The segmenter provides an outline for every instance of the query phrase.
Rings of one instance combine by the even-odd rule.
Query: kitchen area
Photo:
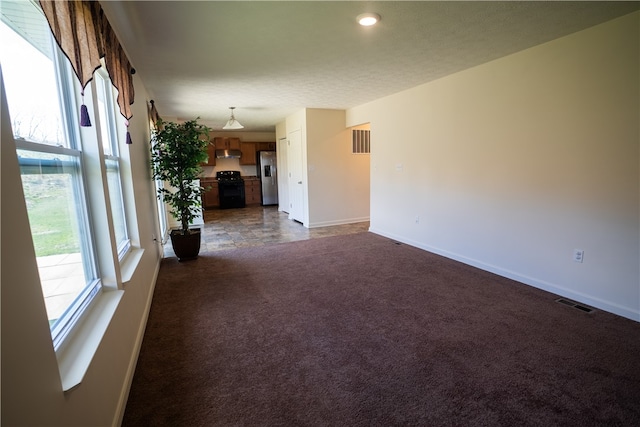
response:
[[[203,210],[243,208],[249,206],[269,206],[278,204],[276,149],[276,142],[252,141],[245,141],[235,136],[214,136],[208,148],[208,160],[203,165],[203,172],[200,184],[205,188],[202,199]]]

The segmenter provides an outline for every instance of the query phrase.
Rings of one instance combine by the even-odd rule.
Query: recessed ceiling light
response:
[[[371,26],[375,24],[379,21],[380,21],[381,17],[379,14],[373,13],[363,13],[359,15],[358,14],[357,19],[358,23],[363,26]]]

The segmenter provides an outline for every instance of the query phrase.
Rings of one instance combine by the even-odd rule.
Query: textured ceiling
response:
[[[640,2],[520,2],[342,1],[319,2],[315,1],[102,1],[103,8],[161,115],[181,119],[199,118],[214,129],[220,129],[229,117],[229,107],[236,106],[235,116],[245,127],[244,131],[271,131],[288,115],[303,108],[347,109],[557,38],[637,10]],[[367,28],[357,25],[354,17],[363,12],[377,12],[383,17],[377,26]]]

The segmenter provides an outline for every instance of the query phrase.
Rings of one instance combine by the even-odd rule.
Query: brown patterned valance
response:
[[[149,115],[150,122],[152,123],[154,129],[157,129],[159,122],[161,122],[161,118],[158,113],[157,109],[156,109],[154,100],[150,100]]]
[[[69,59],[83,90],[93,77],[93,72],[101,66],[100,58],[103,58],[108,72],[112,82],[118,91],[117,102],[121,113],[128,121],[132,116],[130,105],[134,103],[133,69],[126,55],[104,13],[98,1],[73,0],[63,1],[40,0],[40,4],[45,14],[52,32],[59,46]]]

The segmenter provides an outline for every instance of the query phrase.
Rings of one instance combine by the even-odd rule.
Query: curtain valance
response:
[[[70,61],[83,90],[93,77],[93,72],[101,66],[102,57],[112,82],[118,91],[117,102],[121,113],[128,121],[132,116],[130,105],[134,103],[133,69],[98,1],[73,0],[65,1],[39,0],[52,32],[58,44]]]
[[[157,109],[156,109],[154,100],[150,100],[149,115],[150,122],[152,123],[154,129],[157,129],[159,122],[161,122],[161,118],[158,113]]]

